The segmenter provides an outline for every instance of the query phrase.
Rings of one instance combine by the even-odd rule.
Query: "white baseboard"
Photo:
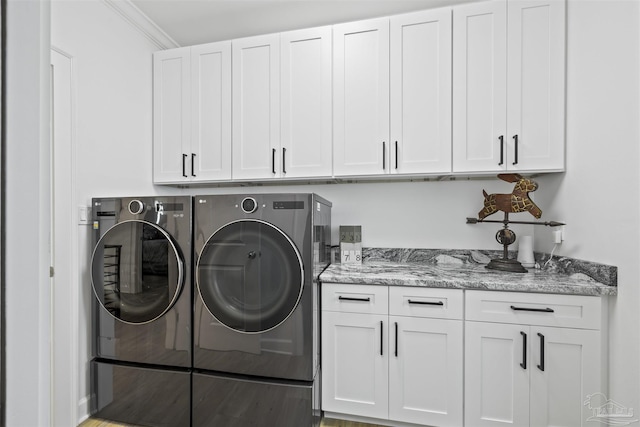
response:
[[[78,403],[78,408],[77,412],[78,416],[78,426],[87,419],[88,419],[90,415],[90,408],[91,396],[84,396]]]

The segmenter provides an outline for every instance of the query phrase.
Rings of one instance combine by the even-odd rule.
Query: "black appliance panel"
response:
[[[191,373],[186,371],[159,369],[106,363],[94,360],[91,364],[91,378],[92,394],[96,397],[92,401],[92,412],[96,417],[131,425],[165,427],[190,427],[191,409],[190,395],[191,391]]]

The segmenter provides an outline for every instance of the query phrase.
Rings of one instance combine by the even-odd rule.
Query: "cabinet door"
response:
[[[330,177],[332,173],[332,137],[331,72],[331,26],[283,33],[281,39],[281,170],[282,177]]]
[[[162,51],[154,53],[153,59],[153,178],[155,183],[169,183],[182,182],[190,180],[189,160],[190,150],[190,77],[189,73],[190,63],[190,47]]]
[[[390,165],[389,152],[390,143],[389,136],[389,19],[376,19],[333,26],[334,60],[334,172],[335,176],[356,175],[375,175],[388,173]]]
[[[451,171],[451,9],[447,8],[395,16],[390,19],[390,45],[391,59],[390,63],[391,111],[391,173],[447,173]]]
[[[389,420],[429,425],[448,426],[461,426],[463,417],[463,343],[462,320],[451,320],[390,316],[389,321],[390,334],[389,365]]]
[[[388,415],[388,335],[387,330],[388,316],[378,315],[322,311],[322,407],[324,411],[386,419]]]
[[[192,121],[191,144],[191,165],[190,170],[193,181],[231,180],[231,42],[222,42],[195,46],[191,50]]]
[[[509,169],[520,170],[564,170],[565,66],[565,2],[560,0],[511,0],[508,7],[508,81],[507,92],[508,148],[507,164]],[[517,134],[517,159],[514,138]]]
[[[506,0],[474,3],[456,7],[453,14],[453,172],[500,171],[506,168],[506,8]]]
[[[280,62],[279,47],[279,34],[233,40],[232,45],[233,101],[233,137],[233,162],[232,175],[233,179],[266,179],[278,177],[280,168],[280,158],[278,154],[280,134],[279,74]]]
[[[466,321],[465,326],[465,424],[478,427],[511,425],[516,426],[529,426],[529,373],[532,368],[529,355],[528,344],[525,340],[530,340],[529,327],[520,325],[474,322]],[[526,361],[524,367],[520,365]]]
[[[532,327],[531,348],[531,399],[530,410],[532,426],[582,426],[592,424],[585,421],[593,414],[584,403],[589,396],[604,391],[601,379],[601,344],[600,331],[545,327]]]

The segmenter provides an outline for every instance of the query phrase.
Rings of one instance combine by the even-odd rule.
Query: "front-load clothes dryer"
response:
[[[319,323],[318,276],[330,261],[330,225],[331,203],[314,194],[256,194],[252,195],[214,195],[194,197],[194,255],[197,260],[195,272],[197,291],[194,297],[194,331],[193,426],[227,426],[262,425],[267,418],[281,426],[311,426],[318,418],[312,417],[314,408],[318,409]],[[238,401],[231,397],[239,394],[249,400],[247,410],[238,411]],[[296,405],[296,416],[272,419],[269,414],[292,412],[290,405]]]
[[[105,418],[126,423],[148,425],[150,412],[158,414],[160,408],[171,407],[173,416],[160,416],[150,424],[157,425],[190,425],[190,374],[192,351],[192,287],[191,283],[192,199],[188,196],[170,197],[95,198],[92,202],[94,240],[95,244],[91,261],[91,278],[94,296],[92,314],[93,356],[91,371],[93,402],[93,411]]]

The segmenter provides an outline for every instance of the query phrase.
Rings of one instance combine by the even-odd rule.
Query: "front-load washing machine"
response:
[[[319,307],[317,278],[330,261],[330,229],[331,203],[314,194],[256,194],[252,195],[214,195],[194,197],[194,256],[197,260],[195,274],[197,290],[194,300],[194,358],[192,422],[194,426],[245,426],[249,425],[310,426],[319,423]]]
[[[91,262],[91,275],[93,290],[93,359],[91,363],[92,411],[102,418],[138,425],[171,426],[188,426],[190,422],[190,403],[192,344],[192,287],[191,282],[192,200],[190,196],[119,198],[95,198],[92,202],[93,229],[95,245]]]

